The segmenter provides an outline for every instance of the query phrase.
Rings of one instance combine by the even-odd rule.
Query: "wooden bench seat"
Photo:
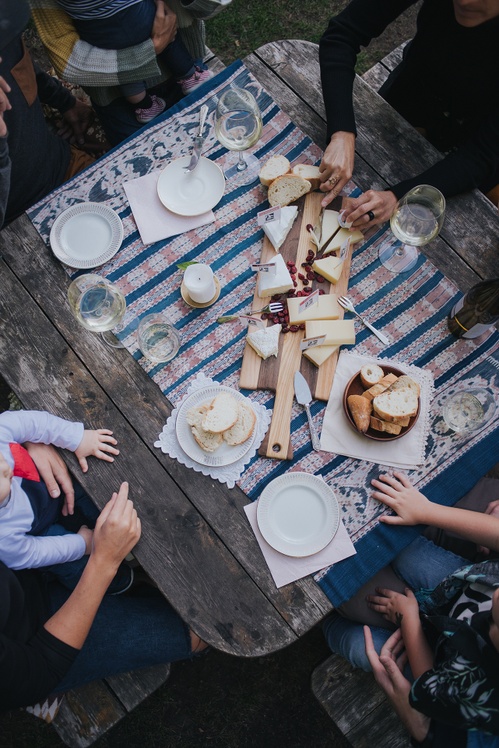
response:
[[[403,50],[407,44],[409,40],[407,40],[368,70],[360,77],[377,92],[386,80],[391,72],[395,69],[402,59]]]

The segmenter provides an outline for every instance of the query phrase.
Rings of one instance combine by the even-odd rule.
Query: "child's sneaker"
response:
[[[194,73],[187,78],[179,80],[178,82],[184,95],[186,95],[195,90],[205,82],[213,78],[213,74],[210,70],[202,68],[196,65]]]
[[[135,117],[140,124],[146,124],[166,110],[166,102],[161,98],[151,93],[150,98],[152,102],[151,106],[147,108],[141,108],[139,107],[135,109]]]

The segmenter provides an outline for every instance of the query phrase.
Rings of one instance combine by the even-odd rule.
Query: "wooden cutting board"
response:
[[[317,368],[303,356],[300,350],[300,343],[304,336],[304,331],[280,335],[279,354],[264,361],[249,345],[245,346],[239,384],[242,389],[268,389],[276,392],[271,426],[259,450],[261,455],[277,459],[292,459],[293,452],[290,440],[290,423],[294,391],[294,373],[300,369],[309,384],[313,397],[324,401],[328,400],[338,359],[337,351],[323,364]],[[315,225],[321,211],[322,192],[313,192],[297,201],[298,216],[280,251],[285,261],[292,260],[300,273],[309,249],[317,250],[306,228],[307,224]],[[326,281],[322,283],[311,282],[312,288],[323,288],[326,293],[335,293],[339,296],[347,292],[352,250],[350,249],[346,258],[341,278],[335,286]],[[265,235],[260,262],[269,262],[276,254],[271,243]],[[255,277],[255,292],[252,308],[261,308],[271,298],[261,299],[257,294]],[[302,282],[298,279],[297,291],[303,287]]]

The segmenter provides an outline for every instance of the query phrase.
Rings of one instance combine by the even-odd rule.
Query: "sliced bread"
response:
[[[187,423],[191,426],[191,430],[194,438],[200,447],[206,452],[214,452],[223,443],[223,438],[221,434],[211,432],[204,429],[202,423],[209,408],[209,404],[204,404],[196,406],[188,410],[186,417]]]
[[[301,177],[309,181],[311,185],[311,190],[315,191],[319,189],[321,184],[319,167],[317,166],[306,164],[297,164],[291,168],[291,173]]]
[[[230,393],[222,392],[214,398],[209,405],[205,416],[202,421],[202,427],[205,431],[209,431],[220,434],[233,426],[237,420],[239,414],[238,403]]]
[[[363,386],[367,389],[373,386],[379,382],[384,376],[384,372],[382,368],[375,364],[369,364],[362,367],[360,372],[360,376]]]
[[[380,395],[384,392],[397,380],[397,376],[391,373],[386,375],[362,394],[362,396],[370,400]]]
[[[420,395],[420,387],[417,382],[407,375],[401,375],[393,384],[390,389],[392,390],[405,389],[410,389],[418,398]]]
[[[389,433],[393,435],[399,435],[401,431],[402,427],[401,425],[384,421],[384,420],[371,416],[370,420],[370,424],[371,428],[382,432]]]
[[[263,186],[269,187],[273,180],[290,172],[291,166],[289,161],[284,155],[274,155],[267,160],[260,171],[259,175],[260,181]]]
[[[250,437],[254,429],[256,421],[256,416],[252,407],[248,404],[244,402],[238,402],[238,417],[234,425],[223,433],[223,439],[230,445],[235,446],[243,443]]]
[[[297,175],[290,174],[290,175],[281,176],[271,182],[268,192],[268,201],[272,207],[281,206],[282,208],[311,191],[311,185],[309,181]]]
[[[372,403],[368,400],[360,395],[349,395],[347,399],[348,407],[357,429],[363,433],[367,432],[370,424],[370,417],[372,410]]]
[[[382,419],[388,422],[396,423],[398,419],[415,416],[417,414],[419,403],[418,397],[410,390],[401,389],[395,390],[390,390],[373,398],[373,412]]]

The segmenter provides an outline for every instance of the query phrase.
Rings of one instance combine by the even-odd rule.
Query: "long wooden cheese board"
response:
[[[300,370],[309,384],[313,397],[324,401],[328,400],[338,359],[338,351],[318,368],[301,355],[300,345],[305,332],[300,331],[280,334],[279,355],[263,360],[247,343],[244,352],[239,384],[242,389],[268,389],[276,392],[271,426],[259,450],[261,455],[277,459],[292,459],[293,452],[290,440],[290,422],[294,391],[293,378],[296,371]],[[315,225],[320,213],[323,193],[313,192],[298,200],[298,216],[280,251],[285,261],[294,261],[299,271],[310,249],[317,249],[307,228],[308,224]],[[348,287],[352,248],[350,247],[345,260],[342,274],[337,284],[333,285],[326,281],[322,283],[312,282],[312,288],[323,288],[326,293],[345,294]],[[265,236],[261,256],[261,262],[269,262],[276,253],[269,239]],[[253,308],[259,308],[271,299],[262,299],[257,295],[256,282]],[[304,287],[299,279],[296,291]],[[281,300],[286,303],[284,294]]]

